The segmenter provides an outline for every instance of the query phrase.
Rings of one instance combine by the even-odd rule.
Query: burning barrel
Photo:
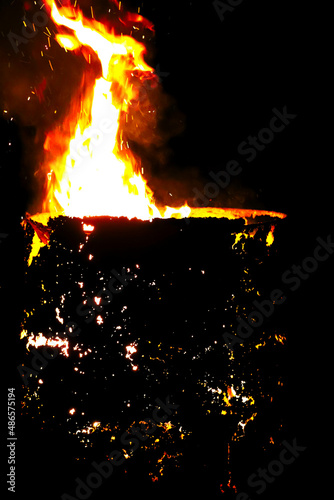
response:
[[[233,463],[233,446],[244,448],[244,457],[251,447],[263,445],[268,438],[263,420],[272,409],[271,400],[278,390],[278,379],[282,375],[275,364],[284,338],[271,326],[252,324],[253,302],[265,296],[265,277],[275,264],[274,230],[278,231],[283,215],[270,212],[208,209],[207,214],[215,217],[191,217],[187,219],[156,219],[145,221],[135,219],[100,217],[81,218],[57,217],[50,219],[47,227],[29,218],[26,225],[27,263],[35,233],[49,240],[27,266],[25,290],[25,318],[22,335],[28,349],[20,371],[26,388],[26,424],[28,428],[32,415],[49,438],[56,431],[57,439],[65,443],[73,458],[82,464],[100,463],[111,456],[118,458],[117,471],[100,491],[133,493],[139,489],[151,498],[159,492],[188,491],[191,482],[194,493],[200,489],[214,497],[233,490],[240,464]],[[82,466],[81,475],[89,475],[89,470]]]
[[[81,84],[76,81],[74,98],[68,104],[68,112],[55,113],[54,127],[46,133],[43,158],[35,174],[45,184],[41,199],[35,199],[34,216],[27,215],[23,223],[27,243],[24,317],[20,336],[27,349],[19,369],[25,394],[22,402],[25,436],[33,436],[27,477],[33,476],[38,466],[42,498],[85,499],[91,496],[105,500],[114,494],[127,498],[139,492],[147,498],[182,498],[203,493],[208,499],[236,493],[242,465],[276,437],[281,425],[275,403],[282,386],[278,359],[285,336],[253,305],[267,299],[267,278],[276,265],[274,239],[285,216],[279,213],[237,209],[174,207],[159,206],[144,176],[144,166],[131,150],[131,144],[156,147],[159,78],[144,59],[146,49],[141,42],[153,36],[153,25],[140,15],[124,12],[121,3],[113,2],[113,23],[86,18],[76,5],[72,9],[50,0],[44,3],[54,24],[55,40],[64,50],[64,59],[71,52],[70,66],[77,56],[82,74]],[[51,470],[56,472],[57,482],[44,493]],[[271,429],[265,424],[270,413]]]

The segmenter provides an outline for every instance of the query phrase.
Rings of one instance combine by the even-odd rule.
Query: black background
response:
[[[285,107],[298,117],[245,167],[231,189],[228,204],[286,212],[288,217],[280,242],[282,272],[312,254],[319,236],[325,239],[333,231],[331,159],[329,154],[331,112],[326,94],[329,73],[324,24],[325,12],[318,6],[307,7],[301,2],[245,0],[221,21],[211,1],[174,1],[155,2],[123,2],[124,7],[135,12],[140,5],[142,14],[154,23],[156,30],[152,65],[169,74],[161,77],[165,92],[174,98],[177,109],[183,114],[184,130],[169,142],[170,173],[157,170],[156,176],[181,179],[191,192],[194,169],[197,176],[193,186],[206,185],[209,171],[221,171],[228,161],[238,157],[237,149],[240,142],[268,125],[274,106],[280,110]],[[315,497],[326,497],[328,476],[324,473],[330,429],[328,411],[331,394],[329,387],[332,322],[331,318],[333,262],[329,260],[319,265],[319,270],[306,281],[284,306],[281,319],[289,333],[289,395],[284,410],[289,416],[289,434],[308,449],[287,474],[277,479],[272,490],[265,493],[270,498],[280,498],[284,495],[301,498],[311,491]],[[15,106],[15,95],[8,83],[8,61],[13,65],[18,90],[17,103],[29,92],[29,83],[51,69],[46,65],[36,73],[36,66],[31,59],[32,46],[41,42],[38,36],[23,48],[24,52],[15,55],[6,35],[10,29],[19,32],[20,21],[24,13],[22,1],[3,2],[1,16],[2,100],[13,107],[11,123],[5,115],[1,120],[0,148],[1,223],[0,232],[9,235],[1,242],[3,307],[1,331],[4,338],[3,368],[7,359],[13,358],[13,363],[4,372],[9,385],[19,386],[13,350],[19,324],[20,288],[23,272],[20,220],[34,195],[32,177],[26,170],[26,144],[35,139],[41,112],[28,117],[29,111]],[[95,16],[104,11],[107,2],[79,2],[84,6],[94,5]]]

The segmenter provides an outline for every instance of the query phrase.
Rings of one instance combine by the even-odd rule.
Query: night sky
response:
[[[149,38],[147,61],[156,70],[161,82],[161,119],[158,125],[159,147],[155,146],[154,139],[145,147],[134,146],[142,156],[152,189],[165,202],[194,201],[194,188],[204,193],[205,185],[212,180],[208,174],[223,171],[230,160],[238,160],[244,169],[228,187],[211,200],[211,205],[272,210],[286,213],[288,217],[279,233],[279,252],[272,284],[268,275],[268,290],[278,285],[274,278],[313,254],[319,236],[325,240],[333,233],[332,184],[329,150],[328,105],[326,94],[329,61],[325,56],[326,45],[317,32],[324,14],[319,7],[307,8],[300,2],[245,0],[231,10],[219,15],[218,2],[174,0],[159,1],[122,1],[124,11],[138,11],[155,25],[155,37]],[[2,333],[5,340],[3,358],[11,359],[7,386],[20,387],[16,366],[24,348],[18,345],[20,315],[25,299],[21,292],[24,273],[24,242],[20,219],[34,205],[42,181],[34,174],[41,159],[45,132],[61,121],[78,82],[84,63],[63,52],[52,38],[49,48],[43,27],[16,51],[8,38],[9,31],[21,36],[23,15],[30,19],[37,10],[32,1],[3,0],[0,10],[0,200]],[[286,475],[277,479],[277,494],[301,498],[311,490],[315,498],[327,490],[322,485],[321,468],[326,459],[326,435],[331,432],[326,408],[330,399],[327,354],[330,350],[333,261],[334,256],[320,264],[318,270],[308,277],[279,313],[277,323],[285,328],[289,337],[287,357],[289,380],[286,399],[282,404],[289,434],[308,447],[307,456]],[[285,113],[290,121],[280,132],[274,132],[267,144],[246,154],[247,143],[269,125],[277,112]],[[89,15],[91,5],[96,19],[113,16],[114,5],[106,0],[79,0],[78,4]],[[31,479],[29,493],[38,490],[38,477]],[[29,449],[18,451],[22,463],[29,458]],[[275,498],[272,490],[265,493],[262,498]],[[207,248],[213,244],[208,237]],[[47,24],[52,33],[53,23]],[[217,260],[217,251],[211,253]]]

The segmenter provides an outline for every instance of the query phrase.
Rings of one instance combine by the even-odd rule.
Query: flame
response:
[[[275,339],[279,342],[284,345],[285,341],[286,341],[286,337],[283,335],[279,334],[275,334]]]
[[[236,392],[233,386],[228,386],[227,389],[228,399],[230,399],[236,396]]]
[[[271,246],[274,241],[274,234],[275,226],[273,225],[272,224],[271,229],[267,235],[266,242],[266,244],[267,246]]]
[[[278,212],[253,209],[228,208],[212,207],[198,207],[196,208],[191,208],[190,217],[203,218],[226,218],[230,220],[240,219],[240,218],[244,219],[246,224],[251,224],[253,220],[259,217],[264,217],[284,219],[286,216],[286,214]]]
[[[70,105],[67,115],[61,124],[47,134],[44,144],[44,159],[41,169],[46,173],[45,190],[41,213],[32,216],[28,214],[22,224],[29,223],[35,230],[28,266],[38,254],[41,248],[49,244],[50,231],[47,226],[49,218],[61,215],[80,218],[102,216],[135,218],[145,220],[156,218],[213,218],[244,219],[246,224],[250,224],[259,217],[285,218],[285,214],[259,210],[209,207],[191,208],[186,201],[182,207],[159,207],[155,204],[154,195],[144,179],[140,161],[132,154],[121,124],[134,117],[129,113],[133,107],[140,105],[140,92],[147,82],[158,85],[158,77],[144,59],[146,49],[143,44],[124,34],[115,34],[115,30],[94,19],[87,19],[78,8],[57,6],[54,0],[46,0],[45,5],[56,26],[55,40],[66,52],[71,51],[78,57],[83,57],[87,62],[80,86]],[[136,29],[135,22],[149,30],[154,31],[152,24],[140,15],[128,13],[116,21],[127,28]],[[87,238],[94,230],[94,226],[83,223],[83,230]],[[273,241],[273,229],[266,239],[269,247]],[[114,0],[115,5],[121,10],[121,4]]]
[[[83,55],[88,63],[83,79],[81,88],[73,103],[61,130],[57,129],[48,134],[44,144],[45,156],[45,165],[48,169],[45,198],[43,204],[43,213],[80,217],[89,216],[122,216],[147,220],[154,218],[170,217],[172,213],[184,217],[190,214],[190,209],[186,206],[179,208],[164,207],[159,210],[154,202],[153,193],[140,172],[140,165],[132,153],[125,139],[120,125],[121,119],[126,119],[132,103],[138,101],[140,88],[147,80],[158,81],[154,71],[144,60],[146,49],[144,45],[129,36],[117,35],[95,19],[86,19],[79,10],[66,7],[57,7],[53,0],[47,0],[46,4],[59,31],[56,35],[56,42],[67,51],[74,51],[78,56]],[[127,22],[141,22],[146,28],[153,28],[142,16],[127,14]],[[92,69],[90,64],[97,59],[101,71],[96,77],[94,83],[90,84]]]

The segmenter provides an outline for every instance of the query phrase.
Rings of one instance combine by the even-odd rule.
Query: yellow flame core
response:
[[[271,226],[271,229],[267,235],[266,241],[266,245],[269,246],[271,246],[274,241],[274,234],[275,226]]]

